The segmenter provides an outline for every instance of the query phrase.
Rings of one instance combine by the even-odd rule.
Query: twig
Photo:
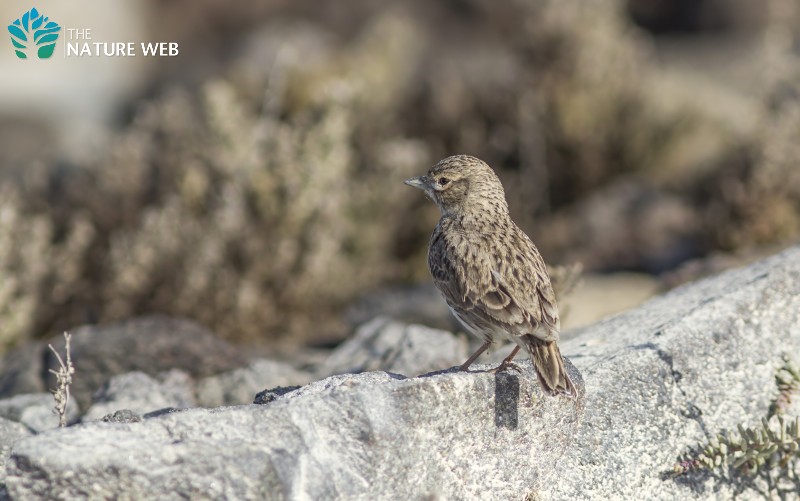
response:
[[[64,332],[65,341],[66,363],[52,345],[48,345],[50,349],[55,355],[58,360],[60,366],[58,370],[50,369],[50,372],[56,376],[57,380],[57,389],[51,390],[54,396],[55,402],[54,413],[59,416],[59,427],[66,427],[66,415],[70,394],[69,388],[72,383],[72,376],[75,372],[71,359],[70,341],[71,334]]]

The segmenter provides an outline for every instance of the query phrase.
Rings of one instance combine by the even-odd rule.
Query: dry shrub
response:
[[[148,312],[190,316],[229,339],[256,340],[292,334],[297,340],[341,332],[337,312],[348,300],[386,282],[428,278],[423,256],[437,209],[400,183],[449,153],[474,153],[496,167],[506,186],[515,219],[534,237],[550,263],[584,261],[588,270],[615,268],[660,270],[714,249],[743,247],[798,235],[797,135],[800,124],[796,73],[774,81],[769,98],[735,97],[708,88],[699,93],[694,81],[654,66],[648,38],[626,22],[620,2],[511,1],[470,0],[445,4],[416,1],[375,6],[374,2],[349,2],[350,13],[328,27],[314,20],[318,2],[294,5],[283,19],[277,2],[268,8],[276,17],[230,58],[224,72],[198,86],[167,89],[140,103],[122,130],[115,133],[108,155],[93,165],[21,169],[21,182],[0,184],[0,341],[6,345],[92,321],[110,321]],[[789,43],[776,51],[780,58],[796,58]]]
[[[784,244],[795,240],[800,232],[800,108],[800,39],[800,5],[790,0],[773,0],[769,2],[770,22],[765,33],[764,61],[766,85],[756,131],[742,148],[739,160],[717,170],[701,183],[701,198],[698,204],[704,209],[705,227],[710,238],[709,247],[736,250],[771,244]]]
[[[94,230],[88,219],[81,214],[74,214],[69,223],[57,235],[53,222],[43,215],[32,216],[26,213],[20,193],[11,185],[0,185],[0,348],[30,336],[40,328],[40,320],[50,310],[61,311],[69,306],[71,301],[84,285],[82,276],[86,266],[86,253],[94,238]]]
[[[44,189],[28,194],[30,212],[43,205],[46,210],[23,218],[10,186],[6,191],[0,240],[13,240],[0,258],[0,270],[10,278],[4,281],[1,299],[6,343],[71,322],[115,320],[152,311],[192,317],[231,339],[250,340],[290,333],[315,337],[337,330],[334,314],[341,305],[367,287],[402,276],[403,268],[386,260],[394,244],[394,227],[401,224],[395,210],[407,193],[401,183],[428,161],[420,143],[396,138],[382,140],[376,147],[376,161],[364,162],[356,149],[355,116],[379,115],[395,90],[386,85],[396,80],[382,53],[400,50],[409,34],[386,18],[376,20],[384,38],[377,44],[377,30],[353,46],[353,62],[310,83],[309,100],[299,104],[283,98],[286,89],[269,89],[280,96],[279,106],[269,110],[263,106],[263,94],[248,94],[247,86],[237,87],[235,76],[206,83],[197,93],[177,89],[141,106],[128,129],[119,135],[106,160],[69,177],[62,189],[64,200],[56,207]],[[69,287],[83,279],[92,281],[84,288]],[[382,94],[363,90],[374,87],[384,89]],[[57,242],[54,233],[67,231]]]

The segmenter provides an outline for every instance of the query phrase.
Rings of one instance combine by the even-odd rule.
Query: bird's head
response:
[[[507,213],[508,209],[502,185],[499,179],[492,169],[484,162],[477,158],[466,155],[458,155],[445,158],[432,167],[426,175],[416,177],[406,180],[405,184],[422,190],[432,200],[438,205],[443,214],[456,214],[476,211],[497,210]]]

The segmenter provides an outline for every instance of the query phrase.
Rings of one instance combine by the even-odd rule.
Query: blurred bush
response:
[[[782,68],[757,96],[736,94],[655,64],[652,41],[628,21],[624,4],[613,1],[592,2],[463,0],[432,4],[419,0],[376,7],[370,2],[352,2],[329,24],[305,2],[270,10],[271,18],[241,34],[225,57],[225,70],[197,85],[169,86],[137,105],[129,123],[115,135],[109,153],[90,165],[28,165],[7,172],[0,188],[0,343],[7,345],[90,321],[107,321],[155,311],[192,317],[230,339],[254,341],[290,334],[297,340],[342,333],[338,312],[353,297],[384,283],[427,278],[424,260],[427,238],[438,216],[434,207],[401,183],[447,154],[470,153],[489,161],[504,180],[515,219],[529,232],[550,262],[582,261],[588,270],[633,269],[657,273],[717,249],[732,250],[794,238],[800,233],[796,137],[800,129],[796,34],[782,15],[767,24],[776,33],[767,53]]]

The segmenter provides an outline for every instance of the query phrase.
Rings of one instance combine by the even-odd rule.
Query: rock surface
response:
[[[311,382],[312,378],[311,374],[295,369],[291,364],[267,359],[256,359],[246,367],[201,379],[197,384],[196,394],[199,405],[206,407],[213,407],[227,405],[236,405],[252,403],[255,395],[266,387],[301,385]]]
[[[735,430],[737,424],[756,426],[776,395],[774,377],[784,354],[800,355],[800,246],[744,268],[683,286],[636,309],[587,328],[580,335],[562,344],[562,352],[580,369],[586,382],[586,417],[575,444],[556,467],[558,482],[548,484],[544,499],[732,499],[763,499],[766,485],[729,484],[708,475],[695,475],[675,480],[664,476],[683,453],[724,429]]]
[[[20,423],[4,418],[0,418],[0,467],[0,495],[0,499],[6,499],[8,494],[5,488],[5,482],[6,472],[5,465],[10,454],[13,446],[17,441],[33,434],[29,429]]]
[[[44,365],[45,353],[48,349],[47,343],[39,342],[32,342],[25,344],[6,353],[0,361],[0,396],[7,397],[23,394],[41,393],[46,391],[45,379],[44,375],[48,372]],[[56,365],[50,368],[56,369]]]
[[[173,370],[161,374],[154,378],[141,372],[132,372],[114,377],[96,393],[92,406],[86,412],[82,418],[84,422],[103,418],[121,410],[127,410],[139,414],[144,414],[168,408],[181,409],[196,406],[193,383],[187,373],[177,370]]]
[[[0,400],[0,417],[20,423],[35,432],[39,432],[59,427],[59,418],[54,412],[55,403],[53,395],[48,393],[35,393],[18,395],[7,399]],[[66,414],[68,423],[75,422],[81,413],[74,401],[70,399]]]
[[[197,324],[183,319],[160,316],[149,316],[114,324],[85,326],[72,331],[71,352],[77,375],[70,391],[83,410],[89,406],[93,394],[113,376],[133,371],[141,371],[153,376],[165,371],[180,369],[195,377],[208,376],[247,365],[247,358],[240,350]],[[21,393],[44,392],[55,386],[47,370],[57,368],[57,361],[45,343],[36,343],[8,353],[0,364],[0,396],[10,396]],[[59,335],[49,341],[60,354],[64,355],[64,337]]]
[[[11,445],[18,439],[32,435],[34,433],[22,424],[16,421],[4,418],[0,418],[0,457],[4,461],[6,460],[11,451]]]
[[[393,321],[385,317],[378,317],[360,327],[352,337],[337,348],[315,372],[321,377],[346,373],[356,373],[379,370],[413,376],[461,364],[469,356],[467,338],[453,336],[450,332],[418,325],[408,325]]]
[[[443,372],[410,379],[383,372],[335,376],[280,396],[270,403],[208,410],[194,409],[129,424],[90,423],[39,436],[17,443],[8,465],[7,489],[13,498],[112,498],[122,492],[129,498],[179,499],[185,497],[244,499],[381,499],[401,493],[408,498],[478,498],[489,492],[499,499],[518,498],[552,480],[553,466],[566,449],[581,422],[583,397],[581,375],[570,365],[570,372],[580,391],[579,399],[544,396],[528,363],[524,363],[522,373]]]
[[[460,373],[447,371],[409,379],[384,372],[334,376],[298,389],[263,393],[265,404],[215,409],[198,409],[147,417],[142,422],[88,423],[17,441],[7,465],[7,491],[13,497],[128,497],[327,498],[370,499],[402,495],[407,498],[502,499],[762,499],[767,489],[760,481],[727,483],[712,475],[693,475],[674,479],[664,475],[682,455],[720,430],[757,424],[775,396],[774,377],[784,354],[800,354],[800,250],[799,246],[748,267],[681,287],[634,310],[583,329],[562,344],[562,351],[582,373],[580,401],[543,396],[527,360],[517,359],[524,373]],[[385,352],[343,348],[363,368],[385,362]],[[581,376],[569,365],[574,379]],[[421,335],[420,342],[435,338]]]
[[[440,293],[431,282],[424,284],[390,287],[371,292],[355,301],[348,309],[346,313],[346,318],[353,327],[360,326],[378,317],[384,317],[407,324],[419,324],[445,330],[457,330],[461,328],[442,298]]]

